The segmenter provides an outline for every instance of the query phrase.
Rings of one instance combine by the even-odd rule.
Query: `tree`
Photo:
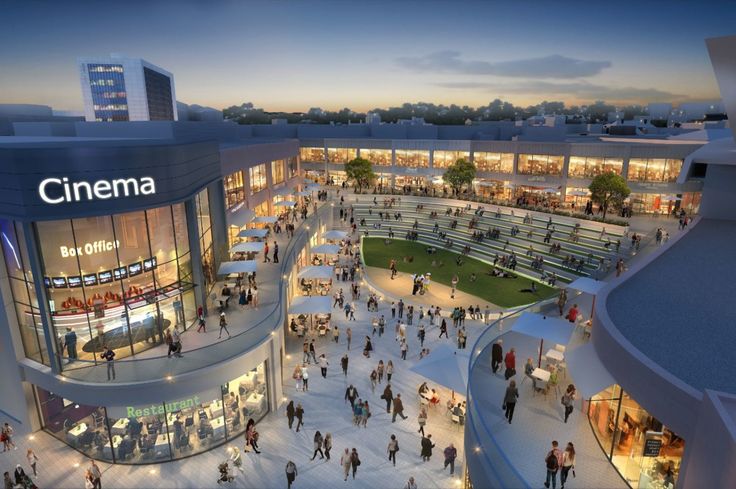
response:
[[[609,208],[618,208],[622,206],[624,200],[628,197],[631,192],[624,178],[612,172],[596,176],[588,187],[592,195],[591,196],[592,201],[602,206],[603,210],[603,219],[605,220],[606,215]]]
[[[376,176],[372,169],[372,165],[371,162],[363,158],[357,157],[345,164],[345,172],[348,180],[353,180],[357,187],[359,193],[363,186],[368,186],[372,180],[376,179]]]
[[[455,163],[448,167],[443,175],[443,179],[452,187],[455,194],[459,193],[464,185],[470,185],[475,177],[476,169],[473,163],[461,158],[456,161]]]

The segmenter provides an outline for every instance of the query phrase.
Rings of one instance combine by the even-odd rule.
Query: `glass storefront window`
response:
[[[267,184],[266,168],[266,164],[264,163],[249,168],[250,186],[250,194],[253,195],[258,192],[266,188]]]
[[[297,176],[298,170],[298,164],[297,157],[291,157],[287,160],[288,174],[288,178],[290,179],[296,176]]]
[[[328,162],[338,164],[343,164],[356,158],[357,156],[357,148],[327,148],[327,154]]]
[[[546,175],[561,176],[564,159],[564,156],[552,155],[539,155],[519,154],[519,161],[518,170],[519,174],[536,175]]]
[[[504,173],[509,174],[513,173],[514,153],[474,152],[473,157],[475,165],[478,171],[487,172]]]
[[[623,166],[623,159],[618,158],[598,157],[587,157],[571,156],[569,164],[568,177],[573,178],[593,178],[598,175],[612,172],[621,175]]]
[[[360,149],[360,157],[365,159],[369,161],[374,165],[381,166],[392,166],[392,149]]]
[[[272,182],[273,185],[277,185],[285,181],[285,160],[276,160],[271,162]]]
[[[453,151],[435,150],[433,153],[433,168],[447,168],[455,163],[457,160],[462,159],[469,161],[470,157],[470,153],[466,151]]]
[[[318,162],[322,163],[325,162],[325,152],[324,148],[312,147],[303,147],[299,149],[300,160],[303,162]]]
[[[670,430],[650,414],[616,384],[594,396],[589,402],[588,413],[593,431],[606,455],[629,484],[633,487],[645,489],[673,488],[676,482],[679,472],[685,441]]]
[[[429,167],[429,151],[425,150],[395,149],[396,166],[407,167],[425,168]]]
[[[682,165],[682,160],[678,159],[653,159],[631,158],[629,162],[628,174],[627,177],[629,181],[656,182],[675,182],[680,172]]]
[[[225,192],[226,208],[230,209],[244,202],[245,202],[245,191],[244,180],[242,171],[237,171],[228,175],[223,178],[223,184]]]
[[[498,200],[507,200],[511,198],[513,193],[509,185],[510,182],[497,180],[483,179],[476,179],[474,182],[474,188],[477,195],[486,198]]]

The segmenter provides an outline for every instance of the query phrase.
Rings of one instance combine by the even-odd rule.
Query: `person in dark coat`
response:
[[[432,435],[428,434],[426,437],[422,437],[421,442],[421,456],[424,461],[429,461],[432,454],[432,450],[435,446],[431,439]]]
[[[291,400],[288,404],[286,410],[286,414],[288,421],[289,429],[292,429],[292,427],[295,415],[295,409],[293,400]]]
[[[382,399],[386,401],[386,407],[387,413],[391,413],[391,406],[393,399],[393,395],[390,384],[387,384],[386,388],[385,388],[381,398]]]
[[[493,373],[496,373],[503,362],[503,348],[502,346],[503,340],[499,339],[497,342],[492,345],[491,365]]]
[[[518,388],[516,386],[516,382],[512,379],[506,389],[504,397],[503,404],[505,412],[505,416],[509,424],[511,424],[516,403],[519,396]]]

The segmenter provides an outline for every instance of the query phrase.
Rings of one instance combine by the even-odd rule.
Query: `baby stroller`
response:
[[[234,477],[229,470],[229,466],[227,462],[222,462],[224,463],[219,464],[218,468],[219,472],[219,477],[217,481],[218,484],[224,483],[229,483],[233,481]]]

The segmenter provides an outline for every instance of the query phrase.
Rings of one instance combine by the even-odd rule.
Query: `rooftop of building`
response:
[[[608,313],[619,331],[643,354],[681,380],[698,390],[707,389],[736,393],[736,380],[731,369],[733,346],[736,342],[736,310],[733,305],[733,278],[736,274],[736,262],[733,258],[733,244],[736,240],[736,222],[731,221],[703,219],[667,251],[611,292],[607,300]]]

